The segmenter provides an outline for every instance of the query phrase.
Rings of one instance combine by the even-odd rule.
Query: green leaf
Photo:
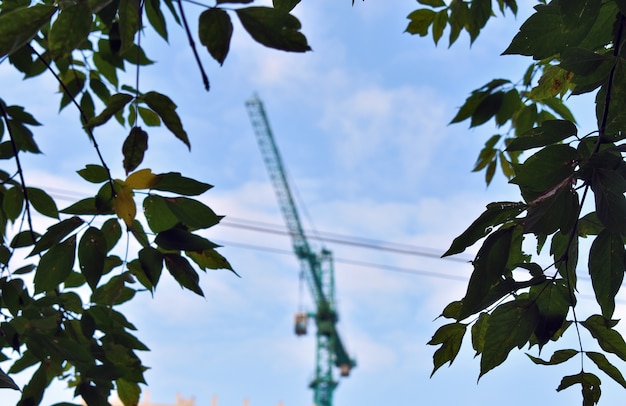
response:
[[[489,234],[495,226],[506,223],[508,221],[513,219],[525,209],[525,205],[517,202],[496,202],[488,205],[487,210],[480,215],[461,235],[455,238],[451,246],[442,256],[444,257],[463,252],[468,247],[472,245],[482,238]]]
[[[607,319],[611,318],[615,309],[615,298],[621,287],[624,276],[626,252],[623,237],[619,234],[604,230],[595,238],[590,249],[588,266],[593,288],[595,293],[596,299],[602,310],[602,315]]]
[[[148,126],[159,126],[161,125],[161,121],[159,116],[153,111],[147,108],[139,106],[138,109],[139,114],[144,123]]]
[[[208,249],[201,251],[185,251],[185,254],[195,262],[202,270],[211,269],[227,269],[231,271],[240,278],[240,275],[234,271],[232,267],[226,258],[213,249]]]
[[[198,283],[199,281],[199,277],[197,273],[185,258],[179,255],[173,254],[164,254],[164,261],[167,269],[177,282],[183,287],[188,289],[201,296],[204,296],[203,292]]]
[[[141,389],[137,383],[120,378],[115,381],[117,389],[117,393],[119,398],[124,405],[138,405],[141,392]]]
[[[521,348],[527,343],[531,335],[535,329],[538,321],[538,311],[536,306],[531,300],[523,299],[519,299],[502,304],[493,311],[489,319],[489,325],[485,334],[485,341],[480,363],[481,370],[479,378],[492,369],[496,367],[506,360],[511,350],[516,347]]]
[[[298,19],[292,15],[273,8],[265,7],[249,7],[237,9],[236,13],[243,27],[251,36],[257,42],[268,47],[291,52],[305,52],[311,50],[304,35],[300,31],[301,25]]]
[[[459,323],[451,323],[442,326],[437,330],[427,345],[437,345],[441,344],[441,347],[437,349],[433,357],[434,367],[430,377],[443,365],[448,361],[451,365],[458,354],[461,346],[463,337],[466,331],[467,324]]]
[[[30,203],[35,210],[40,213],[46,216],[57,219],[59,218],[58,210],[56,204],[52,198],[43,190],[38,188],[28,187],[26,189]]]
[[[201,202],[196,200],[183,197],[176,197],[174,198],[165,198],[165,202],[170,210],[178,219],[181,223],[185,225],[191,230],[202,229],[209,228],[219,223],[223,216],[219,216],[210,208]]]
[[[221,64],[222,66],[229,51],[231,38],[233,31],[233,26],[230,18],[227,12],[221,9],[215,8],[209,8],[200,15],[198,25],[200,42],[205,45],[212,57]]]
[[[141,9],[140,0],[120,0],[119,5],[119,32],[121,43],[119,50],[120,55],[131,49],[134,42],[135,33],[140,29],[140,18],[139,14]]]
[[[425,36],[428,34],[428,30],[430,26],[435,20],[436,14],[433,10],[427,9],[419,9],[410,13],[407,17],[410,21],[405,31],[410,34],[415,35]]]
[[[217,245],[206,239],[179,228],[173,228],[159,233],[155,239],[155,243],[160,247],[166,250],[202,251],[206,249],[212,249],[218,247]]]
[[[557,365],[563,363],[567,361],[578,354],[579,354],[579,350],[567,349],[565,350],[558,350],[554,352],[549,361],[546,361],[540,358],[534,357],[529,354],[525,354],[531,359],[531,361],[538,365]]]
[[[21,213],[24,205],[24,195],[22,190],[20,186],[14,186],[6,191],[2,200],[2,207],[5,214],[8,219],[14,222]]]
[[[93,128],[105,124],[112,117],[116,114],[122,111],[127,104],[132,101],[134,97],[132,95],[124,93],[118,93],[111,96],[108,100],[106,108],[97,116],[89,120],[85,128]]]
[[[489,323],[490,314],[486,312],[481,312],[476,322],[472,326],[471,330],[472,344],[473,349],[476,351],[476,356],[481,354],[484,350],[484,340],[486,331],[488,327]]]
[[[151,247],[146,247],[139,251],[138,258],[139,256],[140,267],[142,271],[142,275],[145,276],[144,280],[138,275],[139,280],[144,286],[152,291],[156,288],[162,272],[163,266],[163,254],[159,251]]]
[[[150,91],[142,96],[143,99],[150,108],[159,115],[159,116],[168,129],[190,149],[190,145],[188,137],[176,112],[176,106],[171,99],[167,96],[154,91]]]
[[[39,293],[49,291],[54,289],[67,278],[70,274],[74,265],[76,246],[76,236],[71,236],[63,242],[53,246],[41,257],[34,279],[35,293]]]
[[[14,380],[3,371],[0,368],[0,388],[8,388],[16,390],[22,390],[17,385]]]
[[[601,393],[600,385],[601,383],[600,379],[595,375],[590,373],[581,372],[578,374],[563,377],[560,384],[557,389],[557,391],[561,391],[573,385],[578,384],[582,385],[583,406],[592,406],[598,403]]]
[[[494,302],[490,301],[486,303],[485,299],[489,297],[489,293],[492,287],[500,281],[505,272],[505,268],[508,261],[514,231],[515,227],[509,227],[496,231],[487,237],[477,254],[474,263],[474,268],[468,284],[467,291],[463,299],[463,307],[459,318],[464,319]],[[506,294],[511,289],[505,289],[501,294]]]
[[[548,145],[557,143],[577,134],[577,128],[571,121],[565,120],[550,120],[542,122],[540,126],[528,131],[513,139],[507,146],[506,151],[518,151],[527,150],[533,148],[543,147]]]
[[[587,351],[585,353],[596,365],[600,369],[622,386],[626,389],[626,381],[620,371],[614,365],[610,363],[604,354],[596,352]]]
[[[570,183],[560,187],[556,187],[533,201],[528,206],[528,213],[524,223],[524,232],[539,235],[549,235],[559,230],[563,233],[567,233],[572,229],[578,218],[579,210],[579,205],[578,194],[572,189]]]
[[[593,315],[581,323],[591,334],[595,338],[602,349],[607,352],[617,355],[621,360],[626,361],[626,343],[620,333],[612,328],[618,321],[610,321],[599,315]]]
[[[142,247],[146,247],[150,245],[150,243],[144,230],[143,227],[139,221],[135,219],[135,220],[132,225],[133,226],[128,226],[127,229],[132,233],[136,240],[140,243]]]
[[[49,227],[46,232],[36,243],[33,249],[28,256],[33,256],[48,249],[59,242],[73,231],[84,223],[84,221],[78,217],[75,216],[62,221]]]
[[[273,0],[272,2],[275,9],[285,12],[289,12],[294,9],[297,4],[299,4],[301,0]],[[244,0],[240,2],[242,2],[249,3],[253,1],[251,0]],[[220,3],[218,0],[218,4]]]
[[[565,48],[578,46],[590,31],[599,15],[601,0],[586,0],[573,2],[552,2],[547,5],[535,5],[536,12],[523,23],[519,31],[503,54],[517,54],[531,56],[536,60],[548,58],[563,51]],[[559,7],[560,3],[572,3],[566,7]],[[564,17],[562,13],[563,8],[568,10]],[[574,24],[570,21],[578,21]]]
[[[72,51],[80,46],[87,38],[91,31],[92,19],[92,12],[87,0],[70,3],[62,8],[61,12],[53,23],[48,36],[48,49],[52,58],[56,59],[70,55]]]
[[[194,196],[199,195],[209,190],[213,186],[206,183],[200,182],[191,178],[184,177],[179,172],[167,172],[169,173],[157,174],[158,180],[151,188],[153,190],[165,191],[187,196]]]
[[[46,25],[58,8],[48,5],[38,4],[31,7],[25,7],[0,14],[0,58],[10,55],[32,40],[42,27]],[[3,1],[3,9],[5,3]]]
[[[113,218],[106,220],[102,226],[101,231],[106,240],[107,244],[107,252],[111,251],[117,243],[121,237],[121,228],[118,220]]]
[[[594,193],[595,199],[597,217],[608,230],[626,236],[626,198],[623,193],[626,192],[626,181],[621,174],[614,170],[609,170],[600,168],[595,171],[591,180],[591,187]]]
[[[99,165],[87,164],[84,169],[77,171],[81,178],[85,179],[88,182],[95,183],[99,183],[106,182],[109,178],[109,174],[104,167]]]
[[[559,66],[564,69],[577,75],[587,76],[596,71],[600,66],[609,56],[598,54],[590,50],[574,47],[570,47],[563,51],[561,58],[561,62]]]
[[[27,231],[22,231],[15,235],[12,239],[9,245],[12,248],[20,248],[29,246],[35,244],[34,238],[36,239],[39,235],[29,230],[25,230]]]
[[[103,273],[104,266],[104,262],[108,248],[107,241],[102,231],[94,227],[90,227],[85,232],[81,238],[78,248],[78,255],[81,272],[92,290],[94,292]]]
[[[534,193],[543,193],[572,177],[574,173],[578,156],[577,150],[567,145],[558,144],[556,145],[549,145],[531,156],[522,164],[516,167],[516,176],[509,182],[518,185],[527,199],[533,200],[538,197]]]
[[[84,215],[106,214],[96,207],[96,198],[89,198],[83,199],[65,208],[59,212],[67,214]]]
[[[111,306],[115,306],[131,300],[135,294],[135,290],[125,286],[125,282],[130,280],[135,281],[130,275],[130,273],[124,273],[113,277],[103,285],[94,290],[91,296],[91,302]]]
[[[144,10],[149,22],[155,30],[163,39],[168,40],[168,36],[165,17],[164,16],[160,6],[160,0],[148,0],[144,2],[145,7]]]
[[[173,228],[179,221],[178,217],[171,211],[166,201],[162,196],[154,195],[150,195],[143,200],[144,214],[150,228],[155,234]]]
[[[447,6],[443,0],[418,0],[418,3],[430,6],[434,8]]]
[[[148,148],[148,134],[139,127],[133,127],[124,142],[122,148],[122,152],[124,157],[123,164],[126,174],[127,175],[138,167],[143,160],[145,152]]]
[[[536,303],[539,314],[539,319],[534,334],[540,349],[551,339],[555,339],[555,335],[560,331],[566,322],[566,318],[570,309],[576,303],[570,303],[574,297],[570,296],[570,292],[566,281],[559,279],[547,281],[541,284],[531,286],[529,293],[529,297]]]

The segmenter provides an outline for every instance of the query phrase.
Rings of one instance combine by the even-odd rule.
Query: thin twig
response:
[[[4,106],[4,102],[0,100],[0,113],[6,125],[9,135],[13,152],[14,153],[17,169],[19,176],[25,203],[25,208],[29,229],[32,240],[35,242],[36,238],[32,221],[32,217],[30,209],[30,198],[29,200],[24,174],[19,157],[19,151],[15,139],[11,123],[9,122],[8,115]]]
[[[204,69],[196,48],[195,43],[191,34],[184,12],[181,0],[177,0],[178,5],[182,20],[188,39],[190,46],[192,50],[201,74],[205,89],[209,91],[210,87],[209,80],[207,75]]]
[[[64,91],[78,110],[85,130],[96,151],[100,161],[107,174],[110,187],[112,192],[112,196],[116,196],[114,184],[110,171],[103,157],[98,144],[92,131],[87,125],[88,119],[84,111],[58,75],[52,68],[50,64],[31,46],[29,45],[31,51],[37,55],[37,56],[56,79]]]

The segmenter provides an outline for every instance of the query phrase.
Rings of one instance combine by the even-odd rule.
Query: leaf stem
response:
[[[208,77],[204,69],[196,48],[195,43],[191,34],[182,5],[182,0],[177,0],[178,5],[181,16],[182,21],[187,35],[189,43],[201,74],[205,89],[208,91],[210,90],[210,85]]]
[[[23,170],[19,156],[19,150],[15,141],[15,137],[13,131],[12,126],[8,118],[8,115],[2,100],[0,100],[0,112],[7,128],[9,134],[12,150],[14,155],[21,186],[24,197],[25,205],[25,210],[30,234],[33,241],[35,241],[36,237],[34,231],[30,206],[30,199],[29,199]]]
[[[116,195],[114,184],[110,171],[103,157],[98,144],[92,131],[87,125],[88,119],[84,111],[58,75],[47,61],[33,47],[29,45],[32,52],[36,54],[39,59],[53,75],[63,90],[67,95],[78,110],[85,130],[97,153],[99,159],[108,176],[108,180],[113,196]]]

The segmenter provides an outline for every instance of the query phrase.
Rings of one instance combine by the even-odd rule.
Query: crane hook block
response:
[[[306,335],[307,333],[308,315],[304,312],[299,312],[295,314],[295,334],[298,336]]]

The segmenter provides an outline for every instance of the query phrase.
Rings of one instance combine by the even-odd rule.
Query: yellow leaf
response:
[[[149,189],[157,182],[158,178],[156,175],[151,172],[151,169],[147,168],[135,172],[129,175],[124,183],[128,187],[134,190],[141,189]]]
[[[116,213],[119,218],[123,219],[127,226],[132,226],[134,219],[136,215],[136,205],[133,196],[134,195],[131,189],[126,186],[120,189],[117,194],[115,200],[114,204],[114,208]]]

